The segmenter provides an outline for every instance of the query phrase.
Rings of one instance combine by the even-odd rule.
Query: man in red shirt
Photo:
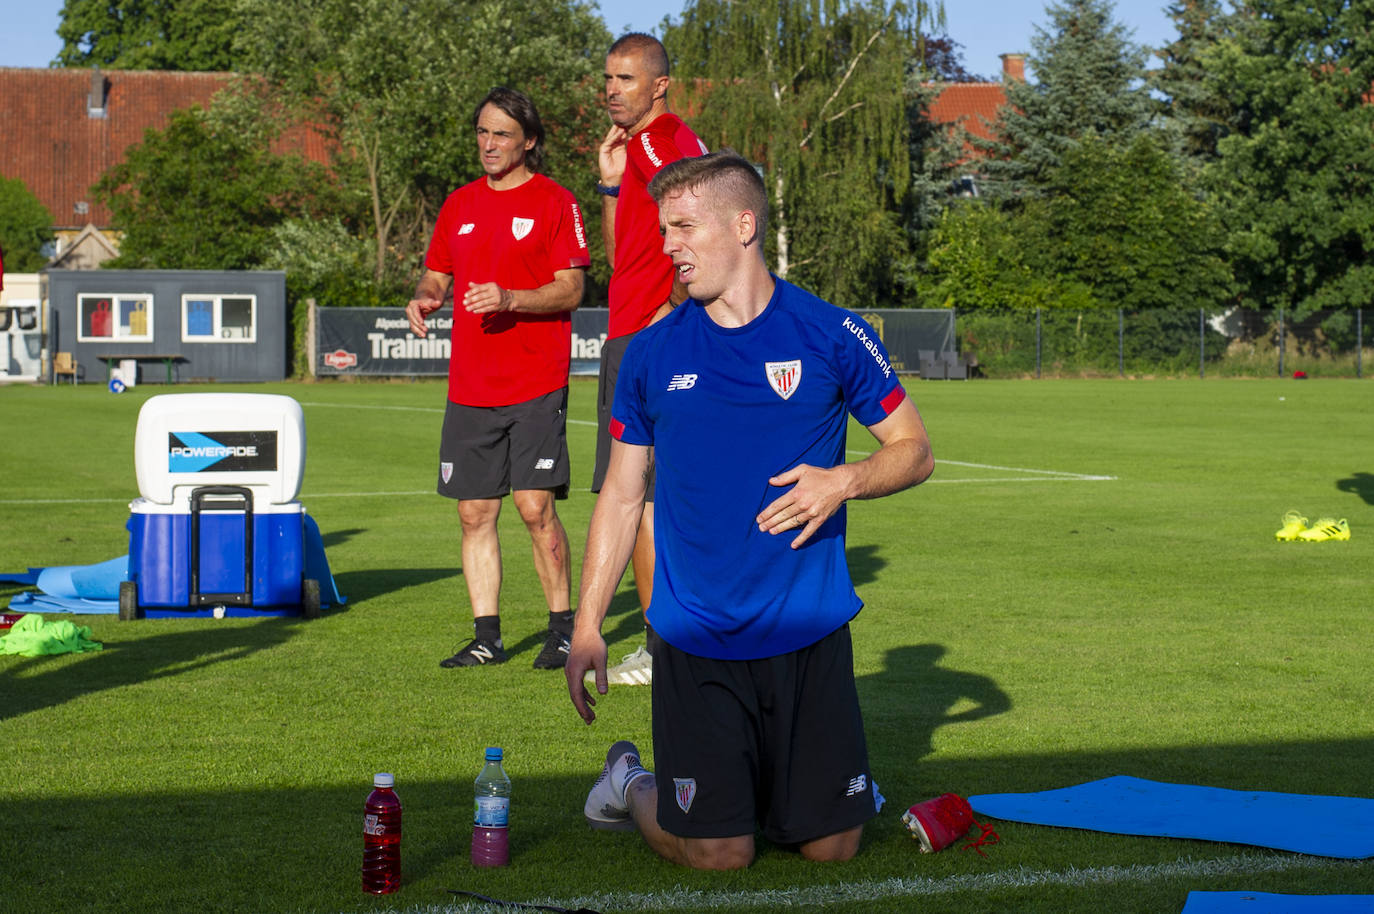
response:
[[[631,338],[664,311],[686,299],[686,293],[675,279],[671,259],[663,253],[657,206],[647,192],[647,184],[667,163],[706,152],[706,147],[684,122],[668,110],[669,62],[661,42],[645,33],[630,33],[617,40],[608,51],[605,67],[606,103],[612,125],[599,149],[600,181],[596,187],[603,200],[602,236],[612,271],[609,287],[609,328],[601,359],[598,394],[598,440],[592,492],[599,492],[606,474],[610,450],[609,418],[620,361]],[[635,581],[642,609],[647,609],[651,596],[654,562],[653,515],[653,480],[651,476],[633,559]],[[641,647],[607,672],[610,683],[647,685],[651,680],[650,653]]]
[[[427,336],[426,317],[440,308],[452,284],[455,299],[447,404],[440,446],[439,494],[456,499],[462,528],[462,567],[475,620],[473,640],[440,664],[446,668],[505,662],[499,615],[501,560],[497,523],[503,498],[509,491],[534,543],[534,563],[550,612],[544,647],[533,663],[536,669],[559,669],[565,665],[571,627],[569,540],[554,507],[556,498],[566,498],[570,474],[565,429],[571,338],[570,312],[580,304],[589,256],[581,214],[572,193],[538,172],[542,163],[544,130],[533,104],[524,94],[498,86],[476,108],[473,121],[484,176],[452,192],[441,209],[426,259],[426,269],[406,310],[412,334]]]

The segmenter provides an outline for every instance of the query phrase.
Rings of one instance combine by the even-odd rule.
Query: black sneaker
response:
[[[570,640],[568,636],[552,630],[548,630],[543,648],[532,664],[534,669],[560,669],[565,666],[570,650]]]
[[[440,666],[445,668],[466,667],[489,664],[497,664],[506,662],[507,657],[499,642],[493,642],[480,639],[474,639],[451,657],[440,661]]]

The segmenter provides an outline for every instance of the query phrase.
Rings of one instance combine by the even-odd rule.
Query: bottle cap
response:
[[[502,761],[503,757],[503,753],[501,747],[488,747],[485,752],[485,757],[486,761]]]
[[[390,773],[378,773],[374,775],[374,787],[378,787],[389,788],[394,786],[394,776]]]

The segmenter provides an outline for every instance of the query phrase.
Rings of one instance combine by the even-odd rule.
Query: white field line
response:
[[[1370,868],[1370,861],[1353,861],[1279,853],[1271,854],[1242,854],[1221,858],[1201,860],[1185,857],[1172,863],[1041,870],[1019,867],[996,873],[952,876],[939,879],[897,878],[775,890],[715,892],[679,889],[652,893],[604,893],[569,899],[535,899],[529,904],[550,904],[573,910],[584,907],[599,911],[670,911],[686,909],[765,910],[884,899],[923,898],[961,893],[980,893],[1051,886],[1086,887],[1172,882],[1221,877],[1244,877],[1298,870]],[[490,904],[463,901],[441,906],[421,906],[405,910],[435,914],[462,914],[492,911]],[[913,851],[913,861],[920,859]]]
[[[936,459],[936,466],[954,466],[1026,474],[1013,477],[973,477],[949,479],[933,477],[923,484],[951,484],[1001,482],[1062,482],[1066,481],[1081,482],[1115,481],[1117,477],[1113,476],[1075,473],[1063,471],[994,465],[942,459]],[[852,450],[846,450],[846,456],[863,458],[869,456],[871,452]]]

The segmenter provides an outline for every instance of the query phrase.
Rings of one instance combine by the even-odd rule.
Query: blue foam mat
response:
[[[1132,835],[1188,838],[1251,845],[1327,857],[1358,859],[1374,857],[1374,799],[1234,790],[1157,782],[1126,776],[1115,776],[1081,785],[1042,792],[975,795],[968,798],[973,809],[982,815],[1013,821]]]
[[[26,574],[0,575],[0,580],[36,586],[40,593],[26,592],[12,597],[8,608],[19,612],[98,614],[118,613],[118,591],[120,582],[128,580],[128,555],[87,566],[54,566],[46,568],[29,568]],[[318,525],[307,513],[303,518],[304,547],[303,577],[317,579],[320,584],[322,606],[341,605],[347,601],[338,591],[332,576]],[[152,618],[167,617],[203,618],[213,616],[211,608],[197,609],[145,608],[145,615]],[[248,617],[293,615],[295,610],[281,610],[228,607],[223,614],[232,617]]]
[[[1300,895],[1237,891],[1217,892],[1191,891],[1188,896],[1181,914],[1374,914],[1374,895]]]

